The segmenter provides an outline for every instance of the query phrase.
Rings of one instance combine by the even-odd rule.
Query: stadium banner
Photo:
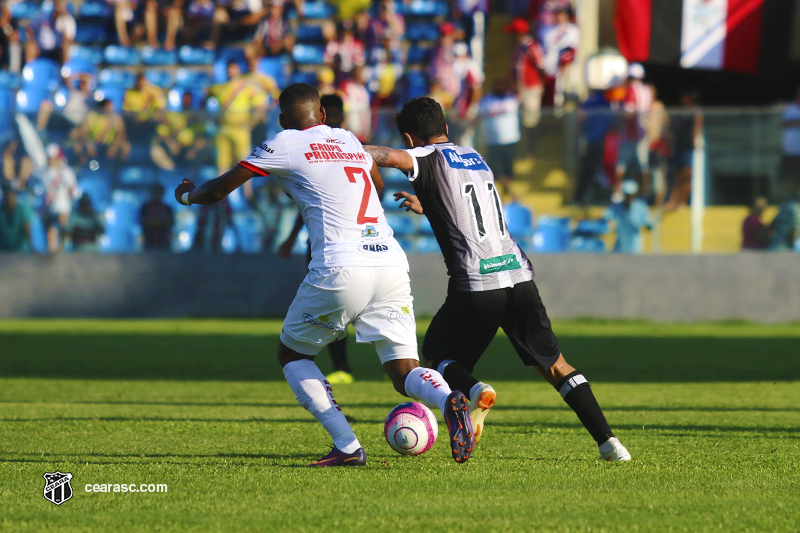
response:
[[[696,69],[717,70],[749,74],[772,74],[788,54],[788,39],[772,38],[779,29],[789,29],[786,23],[788,2],[781,0],[616,0],[614,23],[620,52],[630,61],[658,63]]]

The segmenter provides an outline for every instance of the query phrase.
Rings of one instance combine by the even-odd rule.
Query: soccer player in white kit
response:
[[[249,157],[222,176],[197,186],[185,179],[174,193],[182,204],[213,204],[256,175],[273,175],[298,206],[309,231],[312,257],[308,273],[286,315],[277,354],[286,378],[301,405],[315,416],[333,438],[333,450],[308,466],[365,466],[367,456],[334,398],[331,386],[312,359],[329,343],[343,336],[348,322],[354,325],[357,342],[369,342],[374,346],[398,393],[441,409],[448,426],[451,451],[456,462],[466,462],[475,446],[467,399],[460,391],[451,391],[438,371],[420,367],[407,259],[387,223],[375,189],[382,184],[377,166],[352,133],[324,125],[325,115],[317,90],[306,84],[292,84],[280,96],[282,132],[262,143]]]

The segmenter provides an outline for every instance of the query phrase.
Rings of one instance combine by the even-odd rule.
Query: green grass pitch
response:
[[[475,374],[496,386],[499,402],[487,419],[486,434],[467,465],[456,465],[442,441],[421,457],[400,457],[383,441],[382,424],[387,411],[404,400],[384,379],[374,351],[349,339],[357,383],[333,389],[369,456],[367,468],[308,469],[301,466],[325,454],[330,440],[315,420],[296,403],[275,359],[279,320],[182,320],[138,321],[28,320],[0,322],[0,531],[236,531],[558,531],[800,531],[800,325],[766,326],[743,324],[661,325],[611,322],[571,322],[554,324],[567,360],[587,375],[612,427],[634,456],[630,464],[598,462],[595,444],[563,401],[532,369],[522,367],[502,334],[490,346]],[[73,498],[58,507],[43,499],[44,472],[72,472]],[[86,493],[85,484],[168,484],[168,493]],[[317,359],[323,371],[331,370],[324,351]]]

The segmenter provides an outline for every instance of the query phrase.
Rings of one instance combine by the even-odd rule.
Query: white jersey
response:
[[[319,125],[305,130],[284,130],[257,147],[250,156],[238,164],[261,175],[272,175],[277,177],[283,189],[297,204],[309,233],[312,259],[309,265],[309,270],[348,266],[387,266],[408,268],[407,257],[394,238],[392,229],[388,224],[370,175],[373,160],[353,134],[346,130]]]

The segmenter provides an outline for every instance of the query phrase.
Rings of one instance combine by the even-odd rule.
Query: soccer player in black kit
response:
[[[454,390],[460,390],[470,399],[473,425],[477,441],[483,431],[484,419],[496,401],[496,393],[490,385],[478,381],[472,374],[475,365],[501,326],[524,364],[535,368],[561,395],[598,444],[601,458],[608,461],[627,461],[632,457],[612,432],[585,377],[565,361],[535,283],[532,265],[508,232],[493,174],[477,151],[450,143],[441,105],[429,98],[421,97],[406,102],[395,120],[407,151],[375,146],[364,146],[380,167],[395,167],[407,173],[415,193],[400,192],[395,194],[401,207],[427,216],[444,257],[450,279],[446,300],[433,319],[423,341],[422,354],[429,367],[436,368]]]

